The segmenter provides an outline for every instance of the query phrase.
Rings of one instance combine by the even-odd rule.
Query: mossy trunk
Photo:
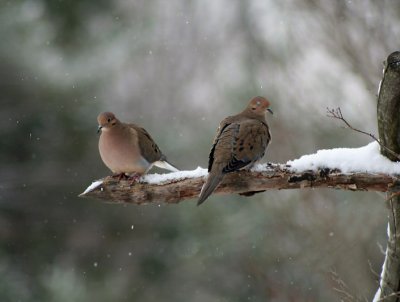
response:
[[[384,74],[379,91],[377,111],[379,135],[382,144],[395,153],[400,154],[400,58],[400,52],[394,52],[388,56],[385,66]],[[386,302],[396,301],[400,301],[400,205],[400,198],[397,194],[400,189],[399,185],[393,185],[387,194],[389,215],[388,242],[385,261],[381,276],[380,289],[375,297],[374,301],[382,300]],[[398,157],[388,150],[381,148],[381,153],[392,161],[398,161]]]

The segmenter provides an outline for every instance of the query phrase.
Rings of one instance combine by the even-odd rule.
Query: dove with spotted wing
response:
[[[123,123],[117,119],[113,113],[109,112],[100,113],[97,119],[99,124],[98,131],[101,132],[99,142],[99,149],[100,155],[105,165],[116,175],[132,175],[139,176],[148,172],[153,165],[175,172],[179,170],[167,161],[166,157],[161,151],[148,132],[143,128],[135,124],[131,124]]]
[[[209,155],[208,176],[206,181],[202,188],[198,201],[198,205],[202,204],[213,192],[222,180],[225,174],[242,169],[249,169],[264,156],[267,147],[271,139],[269,128],[266,121],[265,115],[267,111],[273,113],[270,108],[270,103],[266,98],[258,96],[251,99],[247,107],[239,114],[225,118],[220,124],[218,129]]]

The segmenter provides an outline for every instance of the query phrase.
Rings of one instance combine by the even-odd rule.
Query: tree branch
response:
[[[316,171],[307,171],[299,173],[291,171],[289,167],[275,164],[269,164],[267,170],[260,172],[255,172],[243,171],[227,174],[221,184],[214,193],[219,194],[231,194],[235,193],[243,195],[252,195],[263,191],[270,190],[309,188],[330,188],[354,191],[376,191],[385,192],[399,180],[394,176],[381,174],[359,173],[342,173],[338,170],[323,169]],[[165,182],[158,184],[151,184],[142,182],[134,183],[130,181],[124,180],[119,181],[111,177],[107,177],[98,182],[98,186],[86,191],[79,196],[84,197],[94,197],[112,202],[141,204],[154,202],[177,203],[181,201],[198,197],[202,186],[204,182],[204,177],[200,177],[180,179],[171,179]]]
[[[396,158],[400,160],[400,155],[390,149],[380,142],[380,141],[376,136],[372,134],[358,129],[353,127],[343,116],[340,107],[339,107],[335,109],[333,109],[327,108],[327,115],[328,117],[338,119],[345,123],[348,128],[354,131],[359,133],[364,134],[370,137],[374,140],[379,144],[381,148],[385,149],[385,150]]]

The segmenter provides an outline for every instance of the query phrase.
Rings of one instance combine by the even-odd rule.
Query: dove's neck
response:
[[[256,113],[251,110],[246,109],[240,114],[243,116],[247,118],[256,119],[266,124],[266,120],[265,113],[262,114]]]
[[[119,132],[122,127],[122,123],[121,122],[117,120],[115,124],[110,127],[106,127],[102,128],[102,132],[103,131],[107,133],[115,132]]]

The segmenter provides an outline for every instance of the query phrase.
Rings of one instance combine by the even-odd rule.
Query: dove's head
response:
[[[270,103],[266,98],[259,96],[258,96],[251,99],[246,109],[248,110],[248,111],[260,116],[265,116],[265,114],[267,111],[272,114],[273,114],[273,112],[270,108]]]
[[[110,129],[119,123],[119,121],[112,112],[104,112],[100,114],[99,114],[97,118],[98,124],[99,124],[98,128],[98,132],[100,132],[103,128],[103,130],[107,130]]]

